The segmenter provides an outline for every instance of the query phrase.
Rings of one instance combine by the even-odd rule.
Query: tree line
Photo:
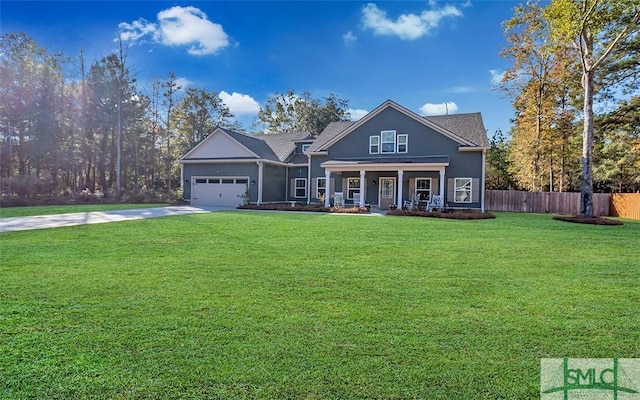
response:
[[[167,78],[154,80],[151,88],[140,87],[127,66],[127,51],[120,42],[117,51],[87,65],[81,52],[75,60],[50,52],[22,32],[2,35],[0,45],[0,172],[0,186],[3,204],[26,204],[30,200],[48,198],[52,201],[81,198],[92,199],[106,196],[118,200],[130,201],[175,199],[179,197],[180,173],[176,160],[219,127],[250,135],[238,121],[216,92],[192,87],[182,88],[174,72],[169,72]],[[307,131],[317,135],[329,122],[348,119],[348,102],[333,95],[315,100],[307,91],[300,95],[290,91],[271,96],[261,110],[254,126],[264,126],[266,131],[273,133]]]

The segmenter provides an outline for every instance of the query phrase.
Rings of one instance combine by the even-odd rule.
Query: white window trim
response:
[[[433,191],[433,186],[432,188],[433,182],[432,178],[428,177],[418,177],[416,178],[415,179],[415,189],[416,193],[420,193],[426,191],[424,190],[419,190],[418,187],[418,181],[421,180],[427,180],[430,182],[429,185],[429,189],[428,191],[429,195],[427,198],[427,200],[429,200],[431,196]]]
[[[396,150],[396,142],[397,144],[396,135],[396,131],[394,130],[383,130],[385,131],[381,131],[380,140],[380,153],[383,154],[394,154]],[[383,134],[385,133],[393,133],[393,142],[392,151],[383,151],[384,143],[388,144],[392,142],[384,142],[383,139]]]
[[[473,179],[471,178],[454,178],[454,203],[472,203],[472,197],[473,189],[472,191]],[[463,190],[458,190],[458,186],[457,182],[460,180],[468,180],[469,182],[468,199],[464,201],[459,201],[458,198],[457,193]]]
[[[307,178],[295,178],[294,189],[294,198],[306,198],[307,196]],[[298,196],[298,189],[303,189],[304,191],[304,195]],[[299,180],[300,181],[304,182],[304,187],[298,185]]]
[[[397,134],[396,137],[396,152],[399,153],[408,153],[408,134]],[[405,151],[400,151],[400,142],[399,138],[402,137],[406,138],[404,145],[405,145]]]
[[[303,153],[307,151],[310,148],[311,144],[302,144],[302,151]]]
[[[327,193],[326,182],[326,177],[317,177],[316,180],[316,190],[315,197],[318,198],[319,198],[320,193],[319,191],[320,189],[324,189],[325,193],[325,197]],[[325,183],[324,187],[320,187],[319,183],[322,179]]]
[[[360,180],[360,178],[358,177],[348,177],[347,179],[346,198],[348,200],[353,200],[353,196],[349,197],[350,191],[353,192],[360,192],[360,184],[359,181],[357,187],[355,187],[351,188],[349,184],[352,180]]]
[[[380,152],[380,143],[381,139],[379,135],[373,135],[369,137],[369,154],[379,154]],[[374,152],[372,150],[373,145],[374,147],[373,140],[373,139],[377,139],[377,144],[374,145],[377,146],[378,150]]]

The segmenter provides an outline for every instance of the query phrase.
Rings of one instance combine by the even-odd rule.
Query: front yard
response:
[[[545,215],[498,213],[496,219],[470,221],[400,217],[364,218],[323,214],[269,213],[232,211],[86,226],[0,234],[0,398],[217,398],[530,399],[539,397],[540,357],[640,357],[640,247],[640,223],[631,221],[615,227],[568,224]]]

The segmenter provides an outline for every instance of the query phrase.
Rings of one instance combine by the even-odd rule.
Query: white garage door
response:
[[[192,204],[196,206],[212,206],[235,207],[243,203],[242,195],[246,192],[248,182],[248,178],[229,178],[207,177],[192,178]]]

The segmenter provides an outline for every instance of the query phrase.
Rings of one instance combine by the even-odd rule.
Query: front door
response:
[[[380,209],[389,209],[392,204],[395,204],[396,198],[395,193],[396,195],[395,182],[396,178],[390,177],[381,177],[379,180],[379,186],[380,190],[379,195],[379,205]]]

